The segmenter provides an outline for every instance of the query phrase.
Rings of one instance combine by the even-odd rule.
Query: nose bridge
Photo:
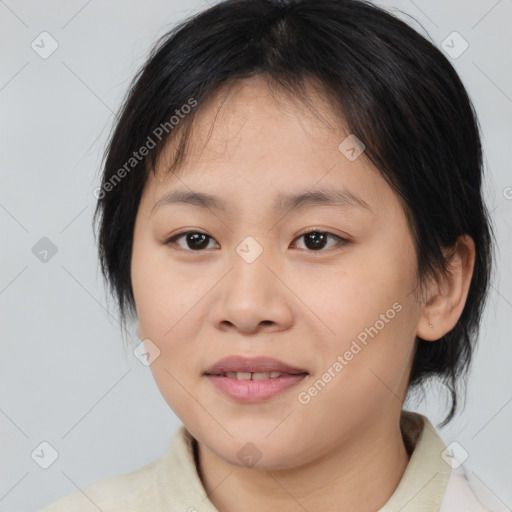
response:
[[[279,267],[279,263],[275,261],[274,255],[275,251],[270,247],[265,247],[255,237],[247,236],[236,247],[231,259],[231,269],[224,282],[221,295],[217,299],[214,309],[215,323],[219,326],[227,322],[241,330],[250,331],[257,329],[258,325],[265,325],[269,323],[280,328],[292,322],[292,316],[282,283],[274,276],[275,266]]]
[[[231,285],[235,285],[241,294],[246,289],[248,296],[245,300],[251,302],[251,295],[253,299],[263,300],[275,294],[274,285],[276,284],[268,283],[269,279],[275,280],[275,276],[270,271],[268,266],[272,267],[273,256],[274,250],[267,244],[264,245],[261,239],[259,240],[252,236],[247,236],[235,247],[235,253],[232,258],[233,270]]]

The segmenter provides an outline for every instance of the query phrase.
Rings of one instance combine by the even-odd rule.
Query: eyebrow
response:
[[[333,206],[345,208],[353,208],[372,212],[371,208],[366,201],[346,189],[318,188],[314,191],[310,190],[293,193],[281,193],[277,195],[273,205],[272,212],[276,215],[282,215],[292,210],[300,210],[314,206]],[[151,213],[161,206],[171,204],[189,204],[202,208],[225,212],[227,208],[225,201],[219,197],[211,194],[202,192],[182,191],[177,190],[169,192],[156,202],[152,209]]]

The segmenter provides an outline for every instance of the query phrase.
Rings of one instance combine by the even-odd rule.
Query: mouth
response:
[[[264,357],[254,358],[248,358],[237,356],[232,356],[219,361],[203,373],[216,388],[233,400],[247,403],[268,400],[279,393],[296,385],[310,374],[306,370],[292,366],[276,359]]]

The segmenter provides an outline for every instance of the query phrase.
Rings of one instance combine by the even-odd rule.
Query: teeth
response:
[[[239,380],[265,380],[271,378],[276,378],[283,375],[279,372],[272,371],[274,372],[253,372],[255,373],[247,372],[226,372],[225,375],[226,377]]]
[[[270,373],[268,372],[259,372],[257,373],[253,373],[252,376],[252,380],[262,380],[269,379],[270,377]]]

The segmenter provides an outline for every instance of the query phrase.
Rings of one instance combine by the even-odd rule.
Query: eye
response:
[[[297,240],[304,238],[306,248],[314,252],[321,252],[321,250],[325,248],[329,239],[337,241],[335,242],[334,247],[343,245],[349,242],[348,240],[341,237],[328,232],[317,230],[313,230],[315,231],[310,231],[299,236]]]
[[[171,245],[176,244],[179,239],[185,237],[185,244],[187,244],[188,248],[194,251],[200,251],[203,249],[208,248],[208,244],[210,240],[214,240],[208,234],[196,231],[187,231],[173,236],[164,243],[167,245]],[[178,244],[180,248],[187,250],[187,247],[184,247]]]
[[[166,245],[177,245],[182,249],[198,252],[213,247],[208,247],[210,241],[214,240],[211,236],[205,233],[197,231],[188,231],[174,235],[165,242]],[[328,244],[328,240],[330,239],[335,241],[334,247],[343,245],[349,243],[349,240],[328,232],[317,230],[301,234],[296,240],[304,238],[306,249],[313,252],[321,252]],[[177,242],[184,238],[184,245]]]

